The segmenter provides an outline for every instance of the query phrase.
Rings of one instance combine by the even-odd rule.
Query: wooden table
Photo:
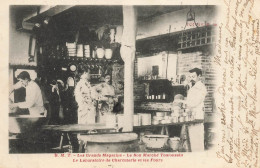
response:
[[[102,131],[106,130],[106,131],[110,130],[110,131],[112,130],[116,132],[117,128],[118,127],[109,127],[104,124],[90,124],[86,125],[80,124],[71,124],[67,125],[46,125],[41,127],[42,130],[44,131],[48,131],[57,132],[61,134],[59,146],[52,149],[57,149],[62,150],[63,148],[63,140],[65,135],[67,137],[69,141],[69,144],[72,148],[71,137],[70,139],[70,134],[85,134],[98,133],[98,131]]]

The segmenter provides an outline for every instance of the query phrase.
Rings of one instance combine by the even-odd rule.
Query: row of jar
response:
[[[67,51],[68,56],[72,57],[77,56],[77,57],[81,57],[85,56],[86,58],[90,58],[90,57],[94,58],[98,58],[100,59],[105,57],[106,59],[110,59],[112,58],[113,50],[109,48],[106,49],[102,48],[97,48],[93,50],[92,51],[92,56],[91,54],[90,45],[86,45],[73,43],[66,43]]]

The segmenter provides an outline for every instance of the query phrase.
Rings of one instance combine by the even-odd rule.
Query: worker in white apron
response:
[[[187,108],[190,109],[195,120],[204,120],[204,100],[207,93],[207,90],[205,86],[201,81],[201,77],[202,73],[201,69],[197,68],[196,68],[189,70],[190,74],[190,88],[187,95],[187,100],[185,101],[181,101],[186,104],[187,104]],[[204,149],[204,123],[195,123],[197,124],[192,124],[188,126],[189,136],[190,140],[191,150],[193,152],[203,151]]]

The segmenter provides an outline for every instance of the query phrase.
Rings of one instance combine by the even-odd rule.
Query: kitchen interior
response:
[[[30,75],[31,79],[37,82],[42,91],[44,106],[47,111],[46,115],[36,117],[26,113],[20,114],[14,109],[9,110],[9,153],[34,153],[127,152],[192,152],[187,127],[192,124],[204,123],[204,146],[206,151],[214,145],[214,120],[216,113],[214,98],[215,78],[214,62],[213,58],[216,38],[217,12],[217,6],[97,6],[93,5],[71,6],[66,5],[48,6],[10,6],[9,78],[10,87],[18,82],[17,77],[20,72],[27,71]],[[90,70],[90,83],[93,88],[103,82],[107,74],[111,77],[111,84],[114,89],[114,95],[105,95],[113,98],[112,107],[107,103],[96,100],[95,107],[96,119],[94,124],[79,124],[77,120],[77,111],[78,107],[74,93],[77,82],[78,67],[83,64]],[[207,94],[204,101],[204,120],[197,119],[188,111],[187,106],[173,102],[178,99],[185,100],[189,88],[187,87],[189,70],[196,67],[202,70],[201,82],[207,87]],[[10,104],[25,101],[26,97],[25,87],[14,91],[10,96]],[[105,110],[106,117],[103,123],[97,120],[97,116],[101,110]],[[56,88],[64,92],[63,98],[53,96]],[[53,118],[54,113],[58,114],[58,118]]]

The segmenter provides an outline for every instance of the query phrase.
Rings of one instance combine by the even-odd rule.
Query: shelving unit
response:
[[[198,47],[210,44],[215,43],[216,36],[215,34],[215,30],[213,26],[204,26],[206,27],[201,27],[189,30],[181,31],[183,32],[179,35],[178,46],[178,50],[191,48],[194,47]]]
[[[167,79],[159,79],[155,80],[140,80],[140,83],[147,83],[149,87],[149,96],[154,95],[154,97],[152,98],[146,99],[148,98],[144,96],[143,99],[144,102],[155,102],[168,103],[173,101],[175,95],[177,94],[181,94],[185,96],[185,98],[187,94],[186,92],[185,85],[181,84],[172,85],[171,83],[172,82]],[[165,94],[165,96],[163,99],[162,95]],[[159,97],[155,97],[156,95],[160,95]]]
[[[75,57],[70,56],[72,57],[66,57],[54,56],[50,55],[49,57],[48,55],[48,59],[55,61],[63,60],[72,61],[85,61],[85,63],[115,63],[119,61],[112,59],[107,59],[103,58],[101,59],[97,58],[93,58],[79,57],[73,56]]]
[[[171,90],[171,84],[169,80],[167,79],[159,79],[155,80],[141,80],[142,83],[146,83],[150,84],[146,86],[150,87],[146,89],[149,90],[148,96],[152,98],[150,99],[151,98],[148,99],[145,95],[144,97],[144,101],[151,102],[169,102],[171,97],[171,92],[168,91]]]
[[[64,80],[69,76],[75,77],[76,72],[72,72],[68,68],[70,64],[75,64],[76,66],[81,63],[85,64],[90,70],[91,68],[91,83],[94,84],[98,83],[100,78],[104,73],[110,71],[108,72],[112,73],[112,68],[113,64],[117,63],[122,64],[122,60],[118,59],[120,56],[119,49],[116,49],[116,48],[120,48],[120,44],[115,46],[112,58],[110,59],[105,58],[105,56],[102,58],[97,58],[96,54],[92,55],[93,54],[86,56],[86,52],[83,52],[83,56],[78,57],[76,53],[75,56],[69,56],[67,49],[67,47],[63,44],[59,44],[57,45],[58,46],[54,45],[48,47],[42,48],[42,52],[39,56],[38,64],[41,70],[39,71],[43,72],[43,76],[47,76],[48,79],[59,78]],[[93,47],[90,43],[90,51],[92,54],[93,50]],[[63,72],[59,74],[58,72]],[[46,70],[48,71],[46,74]],[[53,75],[56,74],[58,75]]]
[[[194,28],[191,29],[174,32],[169,33],[140,39],[137,39],[136,43],[137,45],[137,52],[140,54],[144,55],[149,53],[150,54],[154,52],[167,51],[174,51],[188,49],[196,47],[202,47],[210,44],[214,44],[216,39],[215,26],[213,25],[209,25],[211,26],[206,26]]]

